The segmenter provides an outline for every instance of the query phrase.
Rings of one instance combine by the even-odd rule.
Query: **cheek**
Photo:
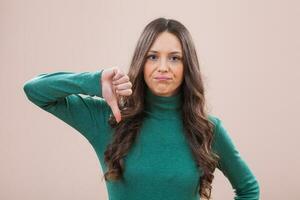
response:
[[[183,66],[179,66],[181,67],[178,67],[173,71],[175,76],[178,81],[181,81],[183,78]]]
[[[150,72],[149,67],[148,65],[145,65],[144,70],[144,77],[150,76],[149,75],[149,70]]]
[[[150,66],[146,64],[145,63],[144,70],[144,79],[147,84],[149,84],[149,83],[151,76],[151,66]]]

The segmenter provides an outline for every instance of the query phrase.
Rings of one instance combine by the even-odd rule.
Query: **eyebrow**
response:
[[[179,51],[174,51],[170,52],[170,54],[181,54],[181,52]],[[150,50],[149,52],[157,53],[159,52],[155,50]]]

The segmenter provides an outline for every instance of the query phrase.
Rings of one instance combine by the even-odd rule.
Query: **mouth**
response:
[[[156,78],[153,80],[155,80],[159,82],[166,82],[172,80],[168,78],[169,79],[165,78]]]
[[[164,81],[171,80],[171,78],[170,77],[162,76],[158,76],[153,78],[158,81]]]

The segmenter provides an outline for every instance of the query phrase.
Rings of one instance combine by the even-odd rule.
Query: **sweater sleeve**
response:
[[[97,122],[104,122],[104,99],[102,98],[101,77],[103,70],[92,72],[82,72],[78,73],[72,72],[65,72],[43,73],[25,82],[23,86],[23,89],[28,99],[33,103],[44,110],[52,114],[80,132],[90,141],[94,138],[95,131],[93,131],[97,126]],[[91,96],[96,96],[100,97],[97,101]],[[88,95],[86,97],[78,94]]]
[[[241,156],[234,143],[227,130],[224,126],[222,121],[218,118],[216,118],[215,138],[215,142],[213,146],[220,158],[218,167],[229,181],[231,185],[234,190],[235,195],[234,200],[259,200],[260,190],[258,182],[256,178],[244,159]]]

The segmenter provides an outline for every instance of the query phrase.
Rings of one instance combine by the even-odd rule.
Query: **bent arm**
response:
[[[242,158],[233,141],[230,137],[221,120],[216,117],[215,139],[213,147],[220,158],[218,167],[227,178],[231,184],[234,190],[235,195],[234,200],[259,200],[260,191],[259,184],[256,178],[251,170],[243,158]]]
[[[104,99],[95,100],[92,96],[102,97],[101,78],[102,72],[103,70],[92,72],[82,72],[78,73],[70,72],[65,72],[43,73],[25,82],[23,89],[28,99],[33,103],[44,110],[54,115],[74,128],[84,135],[88,140],[92,140],[94,136],[93,130],[97,127],[97,119],[104,123],[104,116],[103,109]],[[86,98],[78,94],[88,95]],[[100,113],[100,116],[96,115]]]

